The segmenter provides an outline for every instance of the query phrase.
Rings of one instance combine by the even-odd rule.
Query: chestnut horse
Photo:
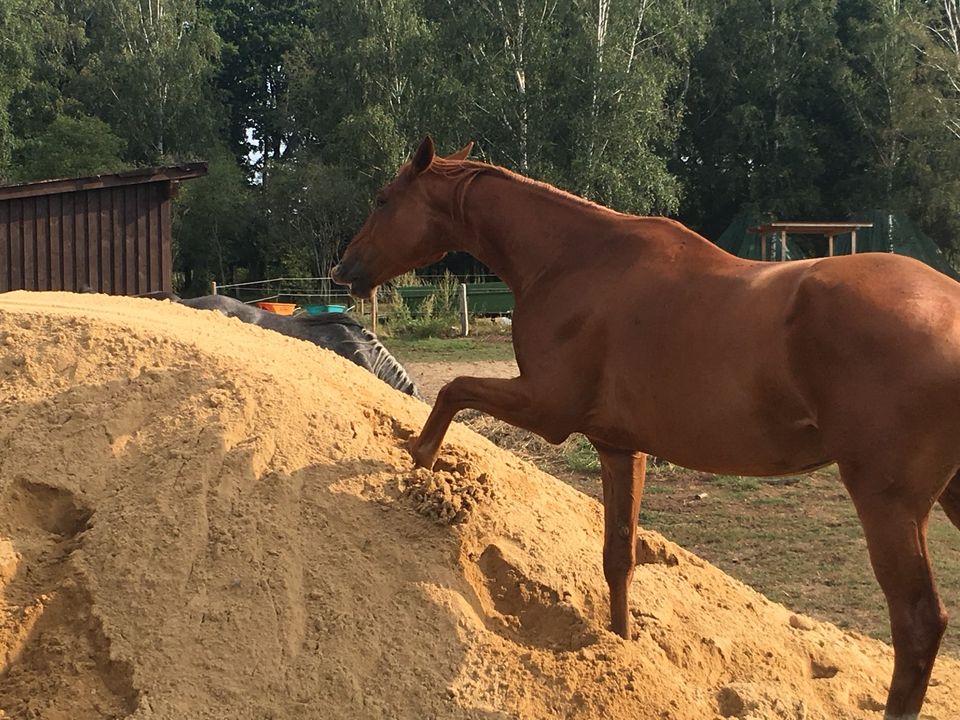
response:
[[[648,452],[690,468],[716,473],[769,476],[803,472],[835,461],[862,522],[874,571],[888,602],[895,658],[885,717],[917,718],[947,619],[929,564],[926,529],[933,504],[938,500],[953,524],[960,526],[960,284],[915,260],[889,254],[867,254],[781,263],[761,263],[733,257],[674,220],[621,214],[496,166],[466,160],[471,145],[449,157],[437,157],[429,136],[377,197],[376,206],[331,274],[360,298],[394,276],[440,259],[451,250],[466,250],[492,269],[514,291],[513,341],[520,374],[514,379],[456,378],[443,388],[411,453],[417,465],[431,468],[450,422],[458,411],[471,407],[558,443],[575,431],[589,437],[601,459],[605,520],[603,571],[610,590],[612,631],[629,638],[627,594],[635,563],[637,522]]]

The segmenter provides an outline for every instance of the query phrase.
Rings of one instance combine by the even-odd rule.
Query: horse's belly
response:
[[[789,431],[785,429],[767,428],[767,433],[742,434],[731,428],[697,428],[684,435],[686,442],[679,444],[672,440],[652,442],[647,452],[687,468],[720,474],[756,476],[775,476],[801,472],[823,466],[831,461],[824,448],[817,430],[810,426]]]
[[[643,394],[618,405],[615,412],[594,412],[587,434],[610,444],[639,450],[688,468],[715,473],[760,476],[784,475],[821,466],[830,461],[818,429],[802,407],[790,393],[769,393],[765,402],[756,399],[758,395],[740,390],[727,397],[722,394],[704,394],[693,400],[686,396],[650,398]]]

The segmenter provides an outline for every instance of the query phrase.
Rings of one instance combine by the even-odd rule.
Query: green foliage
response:
[[[844,25],[848,55],[842,79],[857,151],[864,170],[860,183],[848,193],[859,207],[880,207],[901,211],[921,223],[944,250],[956,249],[960,226],[960,135],[956,131],[956,104],[960,89],[954,82],[960,77],[960,47],[949,40],[949,28],[943,23],[960,23],[956,17],[940,15],[954,2],[931,3],[920,0],[904,0],[894,3],[877,0],[854,2]]]
[[[12,153],[16,145],[16,133],[20,109],[14,110],[12,104],[15,97],[30,86],[32,76],[40,61],[40,51],[43,41],[43,24],[40,20],[49,13],[51,3],[46,0],[35,2],[31,0],[6,0],[0,4],[0,180],[9,177]]]
[[[325,277],[354,232],[362,223],[367,207],[366,197],[352,176],[342,168],[307,159],[294,159],[275,166],[269,181],[262,190],[266,228],[265,241],[271,252],[266,269],[269,274],[314,277]]]
[[[302,145],[304,138],[302,123],[296,121],[290,110],[288,54],[301,44],[309,45],[312,41],[309,25],[324,2],[317,0],[209,0],[208,5],[214,28],[222,42],[221,63],[215,82],[222,95],[227,99],[227,141],[239,160],[244,161],[251,149],[257,150],[253,166],[263,175],[269,164],[282,160],[284,156]]]
[[[832,213],[830,186],[845,156],[835,135],[848,132],[837,116],[842,103],[834,78],[840,54],[835,17],[837,0],[730,0],[715,16],[704,47],[694,56],[686,114],[676,166],[688,189],[681,213],[708,227],[708,236],[715,238],[744,204],[779,217],[806,217],[816,212]]]
[[[413,140],[432,128],[427,107],[432,103],[430,78],[444,69],[437,63],[442,53],[434,44],[433,32],[416,0],[391,0],[384,2],[329,0],[319,5],[310,33],[287,56],[290,78],[290,107],[304,134],[325,160],[347,164],[368,180],[367,192],[391,178],[410,150]]]
[[[71,117],[62,116],[56,117],[42,132],[24,141],[16,153],[17,163],[16,178],[21,181],[66,177],[76,177],[120,170],[125,166],[120,157],[125,142],[113,133],[108,125],[100,119],[87,116]]]
[[[386,334],[396,337],[419,338],[437,338],[448,337],[458,332],[460,320],[457,293],[458,284],[455,278],[448,273],[435,285],[429,285],[412,273],[408,273],[395,279],[388,289],[389,316],[384,329]],[[399,291],[403,287],[435,287],[434,291],[430,293],[412,309]]]
[[[688,4],[674,0],[660,3],[614,3],[609,0],[578,3],[571,51],[583,60],[580,82],[575,85],[573,102],[580,102],[572,124],[572,151],[567,171],[572,188],[582,195],[619,209],[641,213],[677,211],[680,189],[678,181],[668,170],[669,149],[676,140],[682,114],[682,96],[674,91],[689,70],[690,53],[700,45],[706,12],[691,12]]]
[[[177,198],[174,219],[174,268],[182,280],[178,290],[188,296],[208,293],[210,280],[215,280],[221,284],[242,280],[234,274],[237,267],[255,267],[258,261],[254,247],[249,242],[251,228],[259,227],[254,191],[228,151],[214,149],[208,165],[208,176],[184,183]]]
[[[837,219],[876,206],[907,214],[950,255],[960,253],[960,0],[709,0],[695,4],[684,0],[472,0],[57,0],[4,0],[0,13],[0,179],[58,176],[197,158],[211,160],[210,181],[186,183],[177,207],[177,270],[186,287],[199,291],[210,281],[280,274],[324,275],[361,223],[375,188],[387,181],[427,131],[446,152],[476,139],[476,155],[630,213],[671,213],[713,238],[744,208],[780,218]],[[452,324],[442,301],[430,311],[434,333]]]

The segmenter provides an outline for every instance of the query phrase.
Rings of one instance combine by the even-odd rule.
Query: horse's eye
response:
[[[382,194],[378,194],[375,199],[376,207],[383,207],[387,202],[386,196]]]

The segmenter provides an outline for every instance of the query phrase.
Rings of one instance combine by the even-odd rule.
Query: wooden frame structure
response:
[[[823,235],[828,239],[828,256],[834,256],[834,238],[838,235],[851,234],[851,254],[856,254],[856,247],[857,231],[862,228],[873,228],[873,223],[839,222],[777,222],[764,223],[748,230],[759,235],[761,260],[767,260],[766,238],[771,234],[780,238],[780,260],[784,262],[787,258],[787,238],[788,234]]]
[[[192,163],[178,166],[142,168],[124,172],[70,179],[47,180],[0,187],[0,292],[12,290],[78,290],[86,286],[97,292],[127,295],[172,290],[171,203],[178,181],[207,175],[207,163]]]

